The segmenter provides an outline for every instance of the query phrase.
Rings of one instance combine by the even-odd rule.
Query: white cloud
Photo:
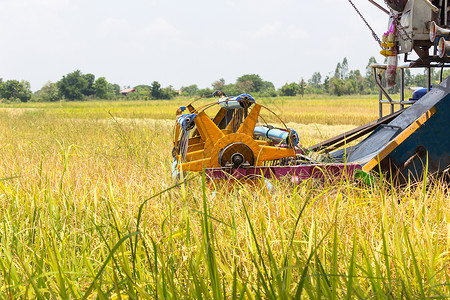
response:
[[[31,0],[30,2],[33,4],[40,5],[38,6],[43,5],[49,7],[55,8],[56,7],[61,7],[66,6],[69,4],[69,0]],[[23,1],[26,2],[28,1]]]
[[[252,38],[257,39],[272,39],[277,36],[281,36],[285,39],[292,40],[302,40],[306,39],[310,36],[307,31],[295,25],[285,25],[278,21],[271,23],[265,24],[261,26],[255,30],[250,30],[245,33]]]
[[[280,22],[276,21],[274,22],[269,24],[265,24],[256,30],[252,35],[254,38],[261,39],[273,36],[275,34],[280,31],[281,26]]]
[[[283,35],[287,38],[291,40],[300,40],[305,39],[309,37],[308,33],[304,29],[297,27],[299,26],[293,25],[292,24],[288,26],[282,31],[284,31]]]
[[[45,10],[51,10],[56,9],[65,8],[69,6],[69,0],[0,0],[0,9],[8,9],[12,10],[21,9],[28,11]]]
[[[225,0],[225,4],[231,7],[242,9],[244,8],[250,12],[256,12],[259,14],[266,14],[270,15],[274,10],[285,9],[287,7],[291,7],[295,5],[295,0]]]
[[[179,35],[180,31],[174,26],[161,17],[156,18],[153,22],[143,29],[142,34],[148,36],[170,37],[175,37]]]
[[[217,78],[224,77],[227,81],[246,73],[272,74],[267,79],[282,85],[286,80],[293,81],[319,70],[323,75],[333,70],[336,63],[346,56],[351,64],[363,70],[369,57],[378,53],[378,46],[373,40],[369,31],[350,5],[339,0],[312,1],[278,0],[169,1],[159,0],[135,0],[124,6],[123,1],[53,0],[0,0],[0,35],[4,41],[8,41],[8,47],[0,47],[0,76],[4,78],[23,78],[29,80],[33,86],[40,87],[48,80],[57,81],[62,74],[77,69],[114,79],[121,84],[129,83],[131,73],[139,84],[142,78],[148,78],[151,65],[152,71],[151,79],[160,80],[167,74],[167,81],[175,86],[196,83],[200,86],[207,86]],[[386,30],[387,17],[367,1],[355,0],[361,12],[379,35]],[[313,47],[319,31],[328,33],[322,38],[329,46],[322,51]],[[126,64],[126,70],[111,61],[121,62],[126,60],[141,61],[147,64]],[[296,58],[314,55],[320,56],[326,54],[327,60],[300,60]],[[220,69],[210,67],[217,61],[223,62]],[[321,19],[329,21],[324,23],[316,19],[319,10]],[[297,61],[294,67],[291,61]],[[326,50],[333,46],[333,51]]]
[[[15,40],[15,46],[21,50],[23,46],[32,44],[36,47],[49,45],[47,42],[51,39],[57,39],[67,35],[65,20],[62,16],[67,12],[69,2],[65,0],[58,1],[54,0],[20,0],[16,1],[0,0],[0,33],[3,38],[7,40]]]
[[[95,32],[95,35],[99,37],[118,37],[126,33],[130,30],[131,27],[128,21],[124,19],[114,18],[108,18],[100,24],[97,28]]]

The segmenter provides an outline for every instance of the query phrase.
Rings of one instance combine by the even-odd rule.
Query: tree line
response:
[[[142,100],[171,99],[176,96],[183,96],[198,97],[210,95],[216,90],[222,90],[228,97],[245,93],[260,97],[292,96],[310,94],[319,94],[340,96],[345,95],[362,95],[379,93],[375,83],[370,65],[377,63],[374,57],[370,57],[364,75],[358,70],[350,70],[347,58],[337,63],[335,70],[324,77],[320,72],[313,73],[310,79],[300,78],[299,82],[287,82],[277,90],[272,82],[263,80],[258,74],[246,74],[239,77],[235,83],[226,83],[223,78],[213,82],[210,87],[201,89],[197,84],[182,87],[177,91],[171,85],[163,88],[158,81],[154,81],[150,84],[143,84],[133,87],[131,92],[120,94],[121,89],[118,84],[108,82],[105,77],[96,78],[92,73],[84,74],[79,70],[66,74],[55,83],[49,81],[39,90],[34,93],[30,90],[30,85],[28,81],[9,80],[3,81],[0,77],[0,98],[2,102],[9,101],[24,101],[49,102],[63,100],[71,101],[100,99],[101,100],[115,100],[119,99]],[[411,74],[410,69],[405,69],[405,87],[412,86],[424,87],[427,83],[426,74]],[[439,79],[439,73],[432,70],[432,82],[436,83]],[[399,92],[399,84],[393,88],[392,93]],[[445,70],[444,78],[450,75],[450,70]]]

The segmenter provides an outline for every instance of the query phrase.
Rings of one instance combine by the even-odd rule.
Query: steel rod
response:
[[[445,0],[444,3],[444,7],[440,9],[443,9],[444,11],[444,22],[445,26],[447,26],[448,16],[447,17],[448,10],[448,6],[447,8],[448,2],[448,0]]]
[[[403,109],[404,107],[404,103],[403,105],[404,99],[404,86],[405,88],[404,81],[404,70],[402,67],[401,72],[401,81],[400,85],[401,83],[400,90],[400,100],[401,104],[400,105],[400,109]]]
[[[372,68],[375,82],[379,88],[380,92],[379,97],[379,114],[380,118],[381,118],[383,114],[382,109],[382,101],[383,101],[382,97],[383,95],[388,99],[389,103],[392,103],[393,100],[392,99],[382,85],[380,81],[380,78],[378,78],[377,73],[377,68],[380,66],[375,65],[371,65]]]
[[[374,1],[372,0],[368,0],[368,1],[378,8],[384,12],[389,15],[389,11]]]
[[[397,101],[393,100],[393,101],[384,100],[380,100],[380,103],[391,104],[402,104],[406,105],[415,103],[415,101]]]
[[[383,116],[382,101],[383,103],[382,95],[383,95],[380,89],[379,91],[379,118],[382,118]]]

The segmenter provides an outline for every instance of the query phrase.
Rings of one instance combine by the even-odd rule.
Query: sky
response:
[[[277,89],[286,83],[309,79],[314,72],[320,72],[323,78],[333,72],[337,63],[347,57],[350,69],[360,69],[364,74],[369,58],[373,55],[380,63],[384,59],[379,53],[379,46],[368,29],[347,0],[193,0],[189,1],[175,0],[0,0],[0,78],[30,81],[32,91],[38,90],[48,81],[56,82],[64,75],[76,70],[105,78],[109,82],[118,84],[122,87],[159,82],[163,87],[171,85],[176,89],[196,83],[201,88],[211,87],[211,83],[221,78],[227,83],[234,83],[237,78],[245,74],[259,74],[263,80],[272,81]],[[388,16],[366,0],[352,0],[379,36],[387,29]]]

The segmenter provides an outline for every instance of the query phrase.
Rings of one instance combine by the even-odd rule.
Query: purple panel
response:
[[[265,178],[271,179],[273,178],[280,179],[290,176],[293,183],[298,183],[302,180],[310,178],[322,179],[325,178],[353,178],[355,170],[362,169],[360,164],[312,164],[310,165],[284,166],[267,166],[248,168],[231,169],[219,168],[210,168],[206,169],[206,174],[209,178],[214,180],[221,179],[251,179],[263,176]]]

